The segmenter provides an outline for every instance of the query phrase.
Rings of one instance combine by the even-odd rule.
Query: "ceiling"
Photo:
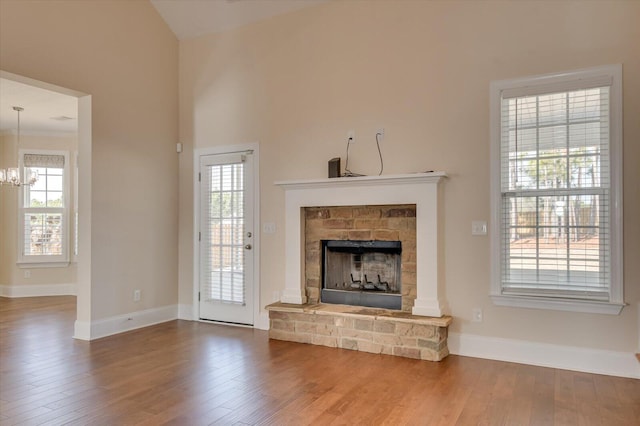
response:
[[[328,1],[329,0],[150,0],[159,13],[180,40],[212,33],[216,33],[246,25],[254,22]],[[77,98],[6,79],[0,77],[0,133],[15,132],[17,128],[17,112],[13,110],[13,105],[25,108],[21,115],[21,133],[42,134],[67,134],[77,132]],[[60,119],[65,116],[71,119]]]
[[[239,27],[254,22],[328,1],[329,0],[150,0],[165,21],[180,40],[186,39],[212,33],[216,33]]]
[[[75,97],[28,85],[4,78],[0,78],[0,132],[5,133],[17,130],[17,112],[13,110],[13,106],[18,106],[24,108],[20,115],[21,133],[42,134],[71,134],[77,132],[77,119],[78,101]],[[64,120],[62,117],[70,118]]]

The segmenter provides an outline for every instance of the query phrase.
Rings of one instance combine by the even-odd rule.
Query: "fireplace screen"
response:
[[[323,287],[321,293],[321,302],[396,309],[401,309],[401,241],[365,241],[343,240],[322,240],[322,275]]]

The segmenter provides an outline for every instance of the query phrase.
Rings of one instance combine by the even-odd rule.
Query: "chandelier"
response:
[[[24,185],[33,185],[38,179],[38,174],[37,170],[29,170],[28,179],[26,175],[24,181],[21,180],[19,167],[11,167],[4,169],[0,169],[0,185],[11,185],[17,187]],[[16,147],[17,157],[19,157],[20,139],[20,113],[25,109],[18,106],[12,106],[13,110],[17,112],[17,142]]]

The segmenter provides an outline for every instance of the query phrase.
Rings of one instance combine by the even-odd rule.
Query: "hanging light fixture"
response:
[[[17,187],[24,185],[33,185],[38,179],[38,172],[35,170],[30,170],[28,177],[25,175],[25,179],[23,182],[20,177],[20,171],[19,167],[0,169],[0,185],[11,185]],[[25,109],[18,106],[12,106],[13,110],[17,112],[17,142],[16,147],[17,157],[19,157],[20,139],[20,113]]]

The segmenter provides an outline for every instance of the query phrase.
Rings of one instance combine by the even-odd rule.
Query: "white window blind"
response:
[[[505,292],[545,294],[608,300],[610,278],[609,261],[610,254],[609,241],[609,86],[591,89],[506,99],[502,103],[502,145],[501,156],[502,196],[503,288]]]
[[[595,302],[621,302],[621,271],[614,268],[622,263],[613,261],[613,253],[621,254],[621,244],[613,239],[620,225],[614,222],[612,211],[614,196],[619,193],[614,186],[612,163],[616,156],[612,154],[612,98],[614,79],[605,73],[588,78],[564,79],[540,82],[534,78],[531,85],[518,81],[499,92],[499,151],[499,199],[496,208],[499,265],[497,272],[499,283],[499,295],[552,300],[573,300]]]
[[[245,295],[244,268],[244,206],[243,177],[244,157],[240,155],[225,155],[219,160],[225,164],[205,166],[202,180],[207,189],[206,201],[202,213],[206,219],[202,238],[204,246],[202,263],[203,281],[201,296],[204,300],[225,303],[244,304],[246,300]]]
[[[20,248],[20,261],[25,262],[59,262],[68,260],[67,250],[68,244],[67,213],[67,194],[68,189],[65,165],[66,154],[23,153],[22,163],[27,173],[29,169],[37,171],[39,178],[33,186],[24,185],[23,198],[21,205],[20,226],[22,233]]]

